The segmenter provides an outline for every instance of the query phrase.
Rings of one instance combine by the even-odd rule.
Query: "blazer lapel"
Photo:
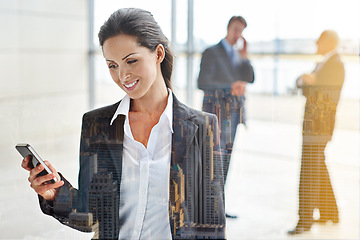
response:
[[[199,127],[190,120],[195,116],[184,104],[180,103],[173,94],[173,128],[174,132],[172,138],[172,146],[171,163],[171,167],[177,164],[181,165],[183,161],[189,153],[189,150],[198,128]],[[122,164],[122,158],[123,144],[124,132],[123,127],[125,120],[125,116],[119,115],[112,124],[109,129],[109,136],[108,149],[117,172],[120,180],[121,180]]]
[[[174,131],[172,139],[172,148],[171,163],[171,167],[177,164],[181,165],[181,164],[188,154],[191,144],[195,136],[198,126],[191,121],[194,116],[188,109],[188,108],[177,100],[174,95],[173,112],[173,129]]]
[[[109,129],[110,130],[109,135],[109,141],[107,142],[108,150],[112,158],[113,163],[117,174],[117,179],[119,184],[121,182],[122,168],[122,160],[123,146],[124,132],[124,128],[125,116],[123,115],[118,115]]]
[[[234,68],[230,58],[221,42],[220,41],[217,45],[218,52],[218,56],[221,61],[224,61],[226,67],[229,73],[230,72],[234,72]]]
[[[190,147],[194,140],[195,135],[198,129],[198,127],[191,119],[195,117],[195,116],[184,104],[180,103],[173,94],[173,128],[174,132],[172,138],[171,164],[171,168],[177,164],[181,165],[183,161],[189,153]],[[115,169],[119,177],[118,181],[121,180],[122,166],[122,157],[123,147],[124,129],[125,116],[119,115],[112,124],[109,129],[109,134],[108,149],[115,167]]]

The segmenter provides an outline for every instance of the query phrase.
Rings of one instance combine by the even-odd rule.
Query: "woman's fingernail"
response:
[[[41,170],[41,165],[40,166],[39,164],[38,169]]]

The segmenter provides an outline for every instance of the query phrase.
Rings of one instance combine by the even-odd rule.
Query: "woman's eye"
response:
[[[112,65],[108,65],[109,69],[116,68],[118,66],[115,64],[110,64]]]
[[[131,64],[137,62],[137,60],[133,59],[135,60],[130,60],[126,63]]]

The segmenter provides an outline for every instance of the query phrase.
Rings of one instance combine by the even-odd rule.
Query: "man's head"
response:
[[[246,28],[247,24],[244,18],[240,16],[233,16],[229,21],[227,28],[227,31],[226,40],[232,45],[236,44],[237,41],[242,35],[243,30]]]
[[[331,30],[325,30],[320,36],[316,43],[318,48],[317,50],[317,54],[325,55],[326,54],[331,51],[335,50],[338,46],[339,42],[339,37],[337,33],[335,31]]]

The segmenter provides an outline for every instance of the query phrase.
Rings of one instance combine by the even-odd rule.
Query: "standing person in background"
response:
[[[309,74],[304,74],[297,79],[296,86],[303,89],[303,94],[307,99],[305,107],[303,126],[303,140],[299,192],[299,207],[298,211],[299,219],[296,227],[292,230],[288,231],[289,234],[298,234],[305,231],[309,231],[314,221],[325,224],[328,220],[334,223],[339,223],[339,213],[334,193],[325,161],[325,155],[324,153],[327,143],[331,140],[334,128],[336,110],[345,76],[344,66],[337,51],[339,40],[337,33],[331,30],[327,30],[322,33],[317,41],[317,53],[324,56],[323,61],[317,65],[314,71]],[[313,213],[316,208],[320,211],[320,219],[313,220]]]
[[[203,52],[198,80],[198,88],[204,91],[203,106],[203,111],[216,114],[219,122],[221,148],[226,154],[224,161],[224,180],[226,180],[229,167],[232,149],[234,142],[237,127],[239,123],[245,124],[245,91],[246,83],[254,83],[254,72],[249,60],[248,61],[247,44],[245,39],[242,35],[243,30],[248,26],[244,18],[240,16],[232,16],[228,23],[227,30],[227,35],[217,44],[208,48]],[[236,218],[236,216],[227,215],[226,216],[230,218]]]

